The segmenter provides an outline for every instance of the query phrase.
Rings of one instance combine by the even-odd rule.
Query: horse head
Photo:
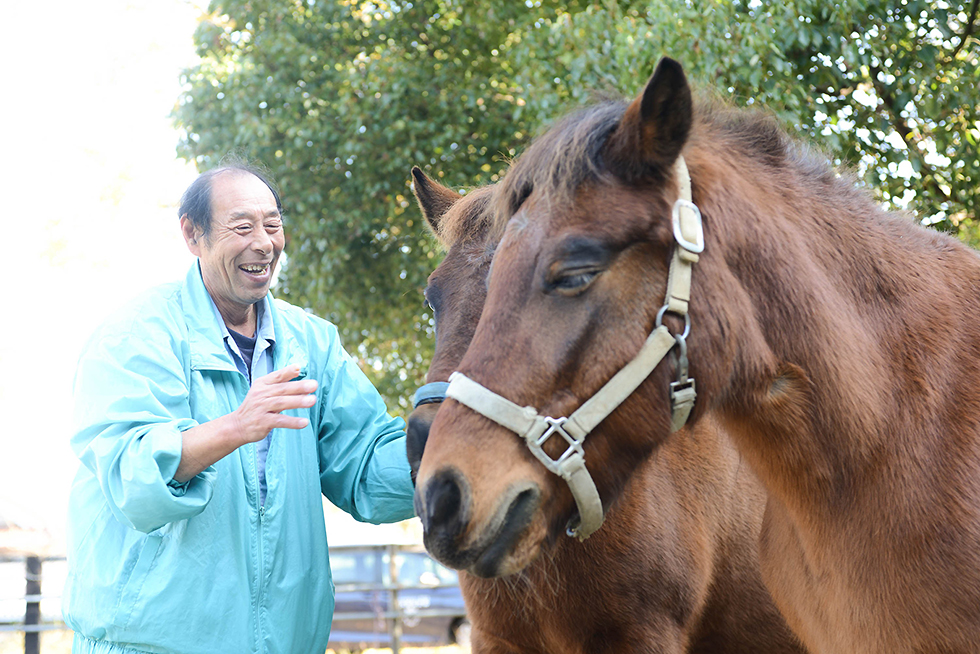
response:
[[[483,189],[479,199],[492,201],[489,210],[481,210],[488,225],[475,246],[480,256],[495,259],[488,285],[483,268],[467,281],[475,293],[486,294],[486,306],[478,324],[454,334],[455,342],[446,346],[445,369],[430,370],[430,379],[443,379],[456,362],[459,372],[520,407],[532,407],[543,416],[570,416],[632,359],[650,335],[660,310],[676,240],[671,217],[680,186],[674,169],[691,127],[691,95],[680,65],[664,59],[639,98],[627,106],[611,103],[572,117],[536,141],[493,192]],[[567,440],[547,432],[533,457],[521,437],[467,406],[450,401],[434,419],[426,409],[427,455],[418,468],[417,510],[424,524],[427,548],[442,561],[485,577],[519,571],[534,558],[544,540],[558,538],[583,510],[578,496],[539,460],[561,460]],[[590,436],[583,452],[601,513],[618,496],[630,474],[671,430],[670,385],[679,372],[669,356]],[[416,175],[416,193],[432,228],[440,235],[439,215],[464,214],[466,209]],[[451,241],[444,270],[473,257]],[[660,318],[678,334],[684,333],[683,319],[670,312]],[[440,300],[438,268],[426,292]],[[637,435],[609,441],[610,433]],[[651,417],[648,406],[663,407]],[[460,356],[473,336],[467,355]]]
[[[481,316],[432,424],[417,477],[416,504],[430,552],[450,565],[487,578],[521,571],[565,531],[585,539],[655,451],[659,459],[716,420],[769,493],[758,543],[763,577],[794,631],[815,651],[915,652],[972,650],[978,638],[978,536],[978,380],[977,353],[980,268],[975,252],[900,215],[884,211],[823,156],[789,138],[769,115],[699,102],[695,106],[679,63],[664,59],[633,103],[602,103],[569,116],[533,142],[492,192],[488,232],[496,243]],[[705,458],[695,454],[678,462],[683,469],[700,470]],[[684,439],[666,440],[684,422],[693,427]],[[681,502],[678,515],[698,515],[702,510]],[[618,528],[638,529],[624,517]]]
[[[424,295],[435,319],[436,347],[426,378],[426,386],[416,394],[413,411],[408,420],[407,453],[413,475],[417,475],[431,424],[440,403],[444,398],[444,387],[448,378],[462,359],[478,323],[486,293],[486,283],[495,245],[488,236],[489,222],[486,216],[493,187],[483,187],[462,195],[432,180],[417,167],[412,170],[415,196],[428,226],[447,254],[430,276]]]

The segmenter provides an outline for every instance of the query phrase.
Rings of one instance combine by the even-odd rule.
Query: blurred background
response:
[[[108,313],[150,285],[181,278],[192,261],[179,235],[176,212],[178,197],[194,176],[232,151],[268,165],[281,186],[287,221],[288,250],[274,293],[338,323],[346,346],[377,384],[394,413],[407,416],[411,394],[422,380],[432,348],[432,320],[420,293],[442,254],[423,227],[408,181],[413,164],[457,190],[494,182],[534,136],[564,112],[600,97],[632,95],[641,89],[662,54],[679,59],[701,94],[774,113],[788,130],[855,175],[881,203],[976,246],[980,241],[980,91],[978,2],[870,1],[555,1],[436,0],[415,2],[340,0],[102,0],[88,3],[53,0],[40,7],[23,2],[6,5],[0,30],[3,61],[3,188],[9,210],[6,249],[13,257],[0,328],[0,551],[63,554],[66,497],[77,463],[69,447],[72,373],[82,343]],[[418,543],[418,521],[386,528],[363,528],[327,506],[331,543]]]

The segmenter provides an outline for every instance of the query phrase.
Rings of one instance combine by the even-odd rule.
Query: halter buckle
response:
[[[694,406],[696,397],[696,391],[695,380],[692,378],[687,378],[682,381],[675,381],[670,384],[671,416],[671,431],[676,432],[686,424],[688,418]]]
[[[672,224],[674,237],[677,244],[684,249],[694,254],[698,254],[704,251],[704,237],[701,212],[697,206],[693,202],[683,199],[679,199],[675,201],[672,210]],[[694,227],[695,233],[693,242],[689,240],[685,237],[681,228],[681,209],[687,209],[694,218],[693,222],[689,222],[685,226],[689,225]]]

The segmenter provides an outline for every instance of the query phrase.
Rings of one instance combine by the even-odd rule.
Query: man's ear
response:
[[[187,214],[180,217],[180,225],[183,237],[188,248],[193,255],[200,257],[201,247],[200,241],[201,236],[198,230]]]

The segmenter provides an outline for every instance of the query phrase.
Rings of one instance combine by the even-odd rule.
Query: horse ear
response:
[[[626,110],[619,124],[607,142],[604,153],[606,160],[621,177],[630,180],[637,179],[653,171],[669,168],[677,158],[687,140],[692,122],[692,104],[691,91],[680,63],[664,56],[660,61],[641,95],[632,102]]]
[[[440,235],[439,225],[442,218],[455,202],[463,196],[427,177],[418,166],[412,168],[413,182],[413,190],[420,208],[428,224],[437,237]]]

